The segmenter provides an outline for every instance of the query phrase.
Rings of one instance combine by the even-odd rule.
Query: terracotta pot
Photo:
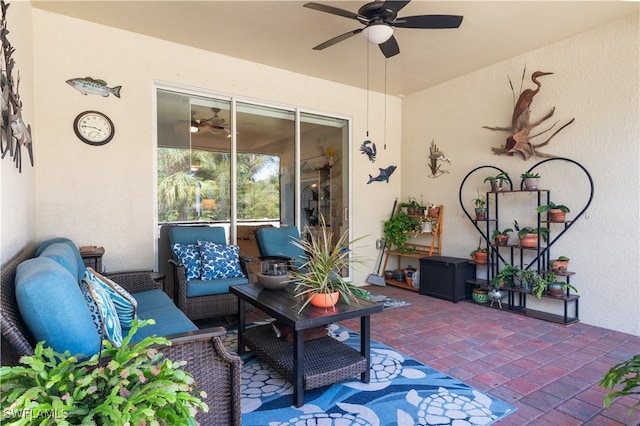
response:
[[[478,252],[474,254],[474,262],[478,264],[486,264],[487,262],[488,256],[487,252]]]
[[[537,248],[538,244],[538,234],[526,234],[524,237],[520,238],[520,244],[522,247],[533,248]]]
[[[565,212],[560,209],[549,209],[547,215],[549,223],[550,222],[564,222],[566,218],[566,212]]]
[[[508,244],[509,236],[507,235],[497,235],[494,239],[496,245],[501,246],[505,246]]]
[[[567,260],[553,260],[551,261],[550,262],[550,267],[553,272],[563,272],[567,270],[568,268],[569,261]]]
[[[334,306],[338,301],[340,294],[338,291],[331,293],[326,293],[317,294],[319,293],[310,294],[309,297],[311,298],[310,302],[313,306],[320,307],[325,307],[325,308]]]
[[[438,217],[439,213],[439,207],[434,207],[436,208],[429,208],[427,213],[428,217]]]

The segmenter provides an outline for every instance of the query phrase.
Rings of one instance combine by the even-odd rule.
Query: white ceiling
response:
[[[311,50],[317,45],[333,37],[361,27],[357,21],[305,8],[302,1],[47,1],[31,1],[35,7],[86,20],[292,71],[358,87],[371,89],[396,95],[407,95],[493,64],[638,12],[640,3],[633,1],[438,1],[414,0],[399,12],[399,17],[426,14],[444,14],[463,15],[464,19],[459,29],[433,30],[396,28],[394,32],[402,53],[386,60],[376,45],[368,45],[361,35],[357,35],[321,51]],[[367,1],[318,1],[318,2],[355,12]],[[370,72],[367,79],[367,60]]]

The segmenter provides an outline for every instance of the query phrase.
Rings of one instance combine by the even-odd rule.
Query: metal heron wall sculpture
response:
[[[537,71],[531,74],[531,81],[536,85],[536,89],[529,89],[521,90],[518,99],[513,103],[515,104],[510,127],[499,127],[483,126],[483,128],[496,131],[507,131],[512,133],[507,138],[505,144],[498,147],[493,147],[492,150],[496,155],[501,155],[506,154],[511,156],[515,153],[520,154],[525,161],[533,156],[540,157],[553,157],[553,155],[540,152],[538,149],[549,144],[552,138],[566,127],[574,122],[575,118],[573,118],[553,132],[546,140],[538,143],[533,143],[532,139],[547,133],[552,130],[557,125],[559,121],[555,122],[547,129],[533,135],[531,135],[532,130],[553,116],[556,107],[552,107],[551,111],[537,121],[530,122],[530,107],[534,98],[541,89],[541,84],[537,79],[554,73],[548,72]],[[521,88],[524,81],[526,72],[526,66],[523,71],[521,82]],[[515,92],[510,78],[509,81],[515,100]]]

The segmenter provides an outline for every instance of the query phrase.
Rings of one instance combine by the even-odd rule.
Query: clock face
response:
[[[79,114],[74,121],[74,130],[77,136],[84,142],[91,145],[102,145],[107,143],[114,137],[115,130],[113,123],[105,114],[95,111],[86,111]]]

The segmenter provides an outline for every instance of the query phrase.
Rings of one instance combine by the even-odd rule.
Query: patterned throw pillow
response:
[[[121,326],[117,314],[115,307],[106,290],[100,285],[83,280],[80,285],[83,295],[91,313],[92,319],[101,338],[109,340],[114,347],[121,347],[123,338]]]
[[[83,280],[87,281],[88,283],[101,286],[106,290],[114,305],[122,328],[127,329],[131,328],[132,322],[136,317],[137,303],[136,299],[128,292],[118,284],[110,279],[101,275],[88,266],[85,271]]]
[[[239,260],[239,247],[234,245],[226,245],[215,243],[208,241],[198,241],[202,258],[202,280],[211,280],[225,278],[244,277]]]
[[[196,244],[189,244],[173,243],[172,249],[181,263],[185,266],[185,273],[187,281],[201,278],[202,261],[199,246]]]

